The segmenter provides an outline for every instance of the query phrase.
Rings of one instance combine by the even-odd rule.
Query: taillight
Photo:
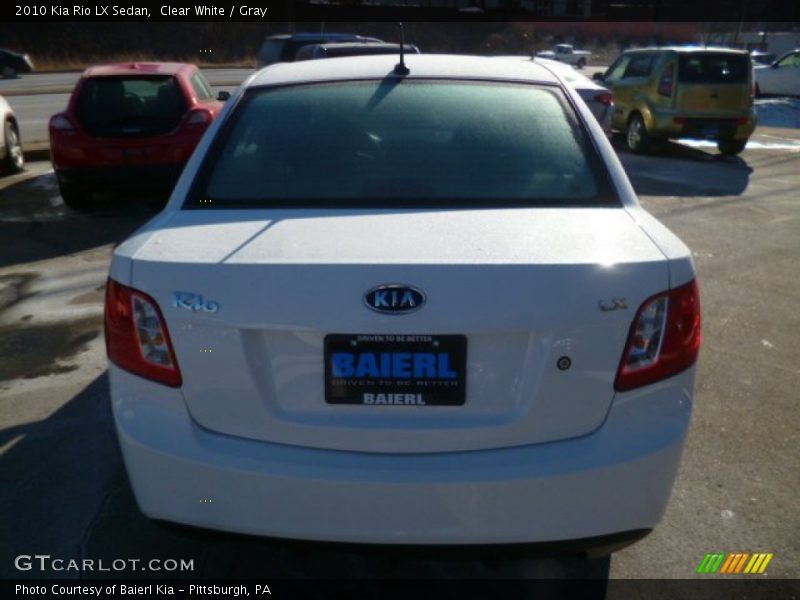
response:
[[[674,123],[679,125],[683,125],[687,123],[687,118],[685,117],[674,117],[673,119]]]
[[[671,97],[673,92],[674,72],[675,66],[673,62],[672,64],[668,65],[664,71],[658,85],[657,92],[660,96]]]
[[[75,128],[67,116],[63,114],[57,114],[50,118],[49,127],[51,131],[56,131],[60,133],[69,133],[74,132]]]
[[[213,114],[209,111],[205,109],[194,109],[188,113],[185,121],[187,125],[196,126],[208,126],[213,120]]]
[[[749,119],[748,117],[741,117],[737,118],[736,122],[738,126],[745,125],[748,123]]]
[[[696,361],[702,340],[702,332],[699,293],[696,281],[649,298],[641,305],[632,324],[615,382],[615,390],[626,391],[670,377],[688,368]]]
[[[606,92],[597,94],[594,98],[594,100],[603,104],[610,107],[613,103],[613,94]]]
[[[115,364],[121,368],[148,379],[174,387],[179,387],[183,382],[165,322],[157,304],[150,296],[109,279],[106,288],[105,315],[105,334],[108,358]]]

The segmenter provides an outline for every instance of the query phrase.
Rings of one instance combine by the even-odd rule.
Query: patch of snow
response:
[[[800,128],[800,98],[784,97],[768,98],[760,98],[756,99],[755,103],[758,116],[758,125],[764,126],[788,128]]]
[[[800,141],[787,140],[783,140],[779,142],[763,142],[750,139],[745,147],[749,150],[756,150],[760,149],[767,150],[779,150],[800,151]],[[699,147],[716,148],[718,144],[714,141],[708,140],[684,139],[679,139],[679,143],[692,147]]]
[[[30,187],[37,189],[46,189],[57,188],[57,183],[54,171],[55,170],[51,169],[43,172],[29,183]]]

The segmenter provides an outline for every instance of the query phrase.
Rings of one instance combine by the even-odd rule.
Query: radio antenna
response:
[[[405,65],[404,58],[404,30],[403,23],[399,22],[398,24],[400,32],[400,61],[395,65],[394,69],[394,73],[401,76],[407,76],[410,72],[409,68]]]

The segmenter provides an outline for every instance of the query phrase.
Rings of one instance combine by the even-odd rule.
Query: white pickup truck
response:
[[[591,56],[591,52],[582,50],[575,50],[573,46],[569,44],[557,44],[550,50],[535,53],[537,57],[558,60],[558,61],[573,65],[580,69],[586,65]]]

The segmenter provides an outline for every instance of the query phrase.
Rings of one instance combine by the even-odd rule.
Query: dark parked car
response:
[[[267,37],[260,48],[257,55],[257,67],[261,68],[277,62],[290,62],[294,61],[298,50],[304,46],[315,44],[354,42],[365,43],[369,42],[381,44],[382,40],[353,34],[333,33],[296,33],[294,34],[280,34]]]
[[[361,42],[343,43],[313,44],[304,46],[299,49],[294,57],[296,61],[312,59],[344,57],[349,56],[389,54],[400,54],[400,44],[391,43]],[[420,54],[419,50],[416,45],[404,44],[404,51],[408,54]]]
[[[31,73],[34,69],[33,64],[28,54],[21,53],[6,49],[0,49],[0,74],[4,78],[13,78],[22,73]]]
[[[91,67],[86,70],[74,89],[66,111],[52,116],[49,125],[51,157],[64,203],[74,207],[90,204],[94,190],[119,189],[135,186],[150,189],[172,187],[201,137],[222,108],[222,96],[215,98],[208,83],[196,66],[183,63],[129,63]]]

